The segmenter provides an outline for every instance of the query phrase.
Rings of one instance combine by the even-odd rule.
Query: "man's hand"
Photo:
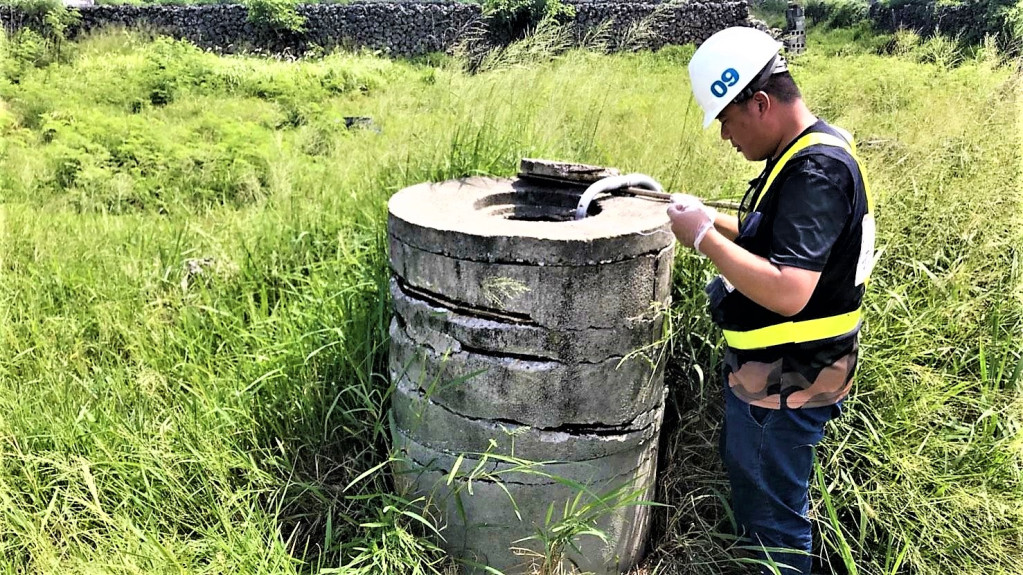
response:
[[[670,220],[673,233],[682,245],[699,250],[700,242],[708,232],[714,228],[714,213],[695,198],[689,196],[678,203],[672,203],[668,208],[667,212]],[[675,195],[671,198],[675,200]]]
[[[704,204],[700,198],[687,194],[675,193],[670,196],[672,204],[685,209],[703,209],[708,215],[712,221],[716,219],[717,214],[717,210]]]
[[[693,195],[681,193],[674,193],[670,195],[671,204],[684,208],[698,205],[702,205],[702,201]]]

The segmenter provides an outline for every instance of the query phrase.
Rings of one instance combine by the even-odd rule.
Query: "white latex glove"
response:
[[[687,194],[675,193],[670,196],[672,204],[687,209],[692,209],[697,208],[703,210],[710,218],[713,222],[716,218],[717,214],[717,210],[704,204],[700,198]]]
[[[673,232],[680,244],[694,249],[701,253],[699,249],[700,243],[704,238],[714,227],[714,220],[702,202],[697,205],[691,204],[687,206],[674,203],[669,206],[667,210]]]

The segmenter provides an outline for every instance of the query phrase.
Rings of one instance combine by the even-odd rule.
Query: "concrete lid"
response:
[[[629,259],[639,255],[659,252],[673,242],[664,202],[627,195],[600,195],[595,202],[597,213],[577,222],[570,217],[584,189],[580,187],[552,185],[521,179],[468,178],[437,183],[426,183],[399,190],[389,201],[389,233],[401,241],[420,249],[461,259],[484,262],[510,262],[568,266],[589,265]]]

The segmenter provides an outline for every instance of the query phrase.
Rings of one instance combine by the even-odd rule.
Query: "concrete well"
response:
[[[543,559],[541,532],[549,532],[567,513],[585,517],[606,536],[580,535],[565,547],[565,565],[600,574],[622,573],[640,560],[646,548],[650,507],[635,502],[652,500],[664,394],[662,337],[663,313],[668,304],[674,245],[663,203],[620,194],[597,199],[584,221],[571,218],[582,190],[504,179],[476,178],[410,187],[396,193],[388,203],[394,313],[391,326],[390,375],[395,386],[390,433],[403,458],[395,467],[398,487],[412,497],[424,497],[441,526],[441,545],[474,573],[486,565],[510,574],[526,573]]]

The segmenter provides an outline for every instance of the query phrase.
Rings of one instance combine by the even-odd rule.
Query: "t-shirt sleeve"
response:
[[[779,190],[776,218],[773,227],[773,239],[769,260],[776,265],[784,265],[815,271],[822,271],[833,247],[846,225],[852,209],[849,191],[852,181],[847,167],[840,162],[825,158],[809,157],[794,165]]]

